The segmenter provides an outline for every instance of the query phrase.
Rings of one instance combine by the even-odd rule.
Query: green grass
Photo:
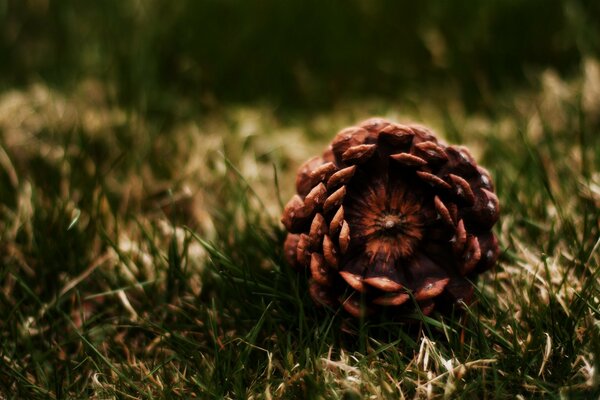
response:
[[[0,0],[0,88],[5,89],[39,79],[61,88],[71,88],[90,76],[99,77],[113,85],[112,95],[131,108],[150,111],[154,115],[190,115],[196,108],[209,107],[223,101],[243,101],[253,103],[266,100],[276,105],[319,109],[352,97],[374,96],[392,98],[404,97],[407,91],[437,90],[450,85],[467,106],[494,108],[488,93],[517,83],[525,85],[536,71],[549,65],[564,73],[574,71],[587,55],[600,55],[600,4],[594,0],[495,0],[477,1],[467,0],[419,2],[388,0],[361,1],[265,0],[258,2],[239,0],[179,0],[176,4],[163,0],[139,2],[130,0],[107,0],[82,3],[76,0]]]
[[[226,107],[205,117],[165,122],[122,108],[110,101],[103,83],[89,80],[70,92],[55,91],[42,84],[0,95],[0,398],[365,398],[434,397],[467,398],[561,397],[590,398],[600,395],[600,146],[599,63],[589,59],[578,77],[565,81],[550,71],[535,80],[536,91],[513,92],[511,97],[496,97],[494,115],[468,114],[451,98],[431,102],[425,95],[398,103],[386,101],[351,102],[321,113],[278,114],[266,107]],[[306,278],[283,265],[281,250],[284,233],[277,220],[282,204],[292,192],[294,169],[305,158],[322,148],[337,130],[375,113],[397,120],[414,119],[433,126],[449,140],[468,144],[495,178],[503,213],[497,229],[503,251],[499,265],[477,282],[477,302],[463,315],[415,317],[412,325],[378,318],[367,321],[350,320],[342,311],[315,309],[307,294]]]
[[[354,1],[349,3],[264,0],[256,4],[243,1],[104,1],[0,0],[0,399],[123,398],[285,398],[597,398],[600,394],[600,33],[598,1],[581,0],[551,2],[506,0],[439,2]],[[283,226],[278,222],[282,206],[293,193],[295,169],[307,158],[320,153],[338,130],[372,116],[382,116],[399,122],[416,121],[432,127],[448,142],[466,144],[494,177],[502,211],[496,230],[502,249],[499,265],[476,282],[476,302],[462,315],[415,316],[410,324],[377,316],[367,321],[350,320],[342,310],[317,309],[308,296],[306,276],[287,268],[282,259]]]

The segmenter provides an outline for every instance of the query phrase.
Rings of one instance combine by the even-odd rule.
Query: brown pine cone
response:
[[[289,264],[299,269],[308,268],[311,274],[310,293],[316,303],[334,307],[341,304],[346,311],[357,317],[364,312],[372,312],[381,307],[395,307],[400,315],[413,310],[416,302],[427,316],[437,305],[471,301],[474,289],[468,280],[495,265],[499,252],[498,242],[491,229],[499,217],[499,205],[489,173],[478,165],[465,147],[444,145],[428,128],[415,125],[400,125],[381,119],[369,119],[358,126],[342,129],[322,156],[310,159],[299,168],[296,182],[297,194],[285,206],[282,221],[289,232],[284,245],[285,256]]]

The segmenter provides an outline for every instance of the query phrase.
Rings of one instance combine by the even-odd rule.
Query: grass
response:
[[[0,399],[123,398],[342,398],[597,398],[600,394],[600,80],[598,3],[586,0],[550,2],[504,0],[418,3],[355,1],[338,8],[335,2],[263,1],[258,5],[239,0],[171,3],[109,0],[80,5],[76,1],[0,0],[0,219]],[[341,311],[316,309],[308,295],[306,277],[287,268],[282,257],[283,228],[278,221],[283,205],[293,193],[295,170],[308,157],[320,153],[339,129],[376,115],[399,121],[416,121],[432,127],[449,142],[466,144],[494,177],[503,213],[495,229],[503,251],[498,266],[476,281],[476,301],[463,315],[413,315],[411,325],[384,318],[355,321]]]
[[[265,99],[276,105],[321,109],[353,96],[404,97],[408,90],[423,91],[424,87],[435,92],[441,86],[452,85],[457,95],[470,107],[494,107],[488,98],[490,92],[518,83],[523,84],[534,72],[550,64],[561,72],[574,71],[586,55],[600,55],[600,5],[594,0],[528,0],[500,0],[415,3],[407,1],[327,1],[289,0],[284,4],[276,0],[262,0],[259,4],[242,0],[214,1],[181,0],[176,4],[162,0],[146,2],[111,0],[82,4],[75,0],[0,0],[0,88],[5,89],[40,79],[60,88],[70,88],[89,76],[108,80],[120,102],[136,109],[146,109],[154,114],[190,114],[191,104],[207,106],[223,100],[255,103]]]
[[[205,117],[165,122],[121,107],[111,100],[103,82],[89,80],[70,91],[58,91],[41,84],[0,95],[0,398],[366,398],[526,398],[533,397],[590,398],[600,395],[600,119],[600,63],[588,58],[578,76],[565,80],[550,70],[536,78],[535,89],[495,98],[494,114],[480,115],[465,112],[454,98],[431,101],[424,96],[411,97],[402,103],[375,100],[345,103],[322,113],[278,114],[268,107],[227,106]],[[315,309],[307,294],[306,278],[283,265],[281,247],[284,234],[278,220],[282,202],[292,194],[294,169],[305,158],[321,149],[337,130],[373,114],[400,120],[416,120],[432,125],[450,141],[467,143],[495,178],[503,212],[497,230],[503,251],[499,265],[477,282],[477,300],[465,315],[422,317],[416,314],[412,325],[380,319],[357,321],[348,319],[343,312]]]

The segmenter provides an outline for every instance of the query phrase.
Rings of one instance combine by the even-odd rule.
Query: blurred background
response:
[[[280,214],[279,194],[284,201],[294,190],[292,183],[297,165],[321,151],[339,129],[375,115],[398,121],[412,120],[431,126],[447,141],[469,145],[476,157],[492,166],[504,161],[497,149],[515,144],[523,133],[535,143],[544,140],[546,126],[569,142],[582,120],[578,109],[583,111],[592,136],[600,118],[600,2],[593,0],[390,1],[240,0],[110,0],[81,2],[74,0],[0,0],[0,151],[0,196],[10,209],[18,208],[28,184],[33,185],[33,209],[60,206],[58,214],[46,217],[68,225],[74,211],[89,214],[104,196],[114,214],[128,218],[153,213],[213,232],[208,214],[219,213],[228,199],[221,191],[228,160],[265,201],[271,216]],[[276,187],[274,169],[285,184]],[[175,211],[164,212],[167,204],[176,204]],[[16,212],[22,222],[29,215]]]
[[[538,71],[550,66],[563,75],[578,69],[584,56],[597,56],[600,49],[600,2],[593,0],[540,0],[436,1],[424,2],[381,0],[322,1],[310,0],[258,0],[181,0],[176,2],[159,0],[109,0],[85,2],[73,0],[0,0],[0,90],[42,81],[56,88],[67,89],[90,77],[112,83],[112,96],[121,104],[155,112],[180,113],[232,102],[265,102],[275,107],[313,109],[329,107],[342,99],[371,97],[399,99],[411,92],[448,93],[458,96],[469,109],[489,108],[492,94],[529,82]],[[174,111],[173,98],[179,103]]]

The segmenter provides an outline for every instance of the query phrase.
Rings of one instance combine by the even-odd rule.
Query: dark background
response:
[[[114,85],[114,97],[119,103],[154,111],[168,111],[174,99],[201,107],[233,102],[266,102],[282,108],[326,108],[342,99],[369,97],[401,98],[406,92],[434,92],[451,88],[469,108],[485,108],[485,95],[530,82],[531,75],[549,66],[568,74],[579,68],[581,59],[586,56],[598,56],[600,49],[600,2],[595,0],[523,0],[389,1],[264,0],[152,1],[0,0],[0,90],[41,80],[59,88],[67,88],[85,78],[99,78]]]

